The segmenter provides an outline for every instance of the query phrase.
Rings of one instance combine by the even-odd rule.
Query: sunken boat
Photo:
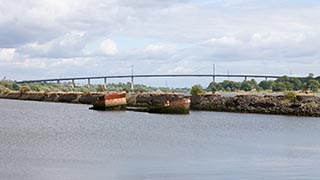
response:
[[[116,92],[112,93],[108,93],[97,97],[93,103],[93,107],[90,109],[99,110],[125,110],[127,105],[126,97],[126,93],[119,93]]]
[[[182,94],[170,93],[146,93],[148,94],[143,93],[138,95],[137,94],[135,107],[131,107],[127,108],[129,110],[136,111],[153,113],[168,114],[189,114],[190,110],[190,97],[186,96]]]

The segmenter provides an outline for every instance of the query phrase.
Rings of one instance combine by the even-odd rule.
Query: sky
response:
[[[60,1],[53,0],[0,0],[0,77],[15,80],[44,79],[49,78],[95,76],[112,75],[126,75],[131,73],[131,65],[134,65],[134,74],[212,74],[212,65],[216,64],[216,74],[258,74],[306,76],[309,72],[319,76],[320,60],[320,2],[315,0],[187,0],[67,0]],[[206,85],[211,79],[184,78],[160,79],[136,79],[137,83],[160,86],[187,87],[196,83]]]

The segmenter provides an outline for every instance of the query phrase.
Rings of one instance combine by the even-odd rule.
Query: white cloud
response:
[[[320,34],[311,34],[304,32],[300,32],[296,33],[292,32],[272,32],[268,33],[262,32],[255,32],[253,33],[241,34],[237,34],[237,35],[219,38],[211,38],[203,43],[201,43],[202,47],[207,48],[206,52],[210,54],[219,59],[230,60],[242,61],[249,60],[273,60],[275,59],[283,61],[290,61],[294,58],[301,58],[301,63],[304,63],[302,58],[316,57],[320,57],[318,50],[320,46],[320,42],[314,41],[314,39],[320,39]]]
[[[105,40],[101,43],[100,48],[103,54],[108,55],[114,55],[118,53],[117,45],[114,41],[110,39],[107,39]]]
[[[16,49],[12,48],[0,48],[0,61],[8,61],[6,62],[12,61],[15,55]]]
[[[176,51],[176,47],[172,45],[156,44],[151,44],[147,45],[144,49],[144,52],[147,53],[156,53],[154,54],[161,53],[172,53]]]
[[[217,38],[212,38],[206,41],[205,44],[209,44],[210,46],[221,47],[231,47],[238,46],[242,44],[242,42],[236,38],[231,36],[223,36],[225,37]]]
[[[177,66],[177,67],[173,69],[169,69],[169,71],[167,72],[174,74],[192,73],[192,68],[185,67],[179,66]]]
[[[88,39],[84,32],[78,31],[72,31],[49,41],[43,42],[45,43],[34,42],[28,43],[19,48],[19,52],[23,54],[27,54],[31,57],[46,57],[51,58],[74,57],[83,56],[85,55],[84,50],[86,44]]]
[[[18,61],[14,63],[20,68],[29,69],[34,69],[32,70],[36,69],[40,70],[42,69],[43,71],[43,69],[47,70],[47,66],[48,62],[43,59],[29,59],[27,58],[22,61]]]
[[[0,62],[13,65],[9,72],[4,65],[0,67],[0,73],[8,73],[15,72],[19,78],[30,68],[30,72],[36,79],[38,75],[49,73],[54,77],[59,71],[59,76],[80,75],[86,73],[105,72],[104,66],[117,62],[121,64],[136,64],[137,71],[143,73],[163,73],[167,72],[178,73],[189,73],[193,70],[185,67],[198,68],[210,66],[214,62],[231,71],[244,72],[255,72],[254,69],[259,69],[263,74],[274,73],[272,66],[276,67],[285,67],[279,64],[289,64],[305,74],[309,72],[319,64],[320,54],[320,24],[319,19],[315,18],[320,16],[320,3],[314,3],[310,7],[307,2],[293,5],[288,1],[274,2],[263,2],[255,0],[237,0],[223,1],[141,0],[137,1],[125,0],[66,0],[62,2],[51,0],[13,0],[0,3]],[[127,73],[113,67],[111,73]],[[14,71],[15,66],[24,67],[26,71]],[[94,72],[89,69],[88,64],[97,67]],[[252,66],[238,66],[242,63],[250,63]],[[260,68],[264,64],[268,64],[271,68]],[[37,72],[36,68],[46,70]],[[135,43],[125,39],[133,39]],[[281,74],[281,68],[276,72]]]

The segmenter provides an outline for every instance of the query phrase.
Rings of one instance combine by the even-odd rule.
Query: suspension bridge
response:
[[[212,81],[215,82],[217,77],[222,78],[244,78],[245,81],[249,78],[259,78],[267,80],[270,79],[276,79],[281,77],[284,75],[260,75],[238,74],[154,74],[136,75],[130,74],[132,75],[124,75],[102,76],[98,76],[78,77],[58,78],[48,79],[28,80],[18,81],[17,83],[21,84],[36,83],[60,83],[63,81],[67,81],[71,82],[73,86],[75,86],[75,82],[78,81],[82,80],[86,80],[88,85],[90,86],[91,82],[91,80],[95,80],[99,79],[103,80],[105,86],[107,85],[108,79],[131,79],[131,86],[133,90],[134,80],[136,78],[176,78],[191,77],[208,78],[212,78]]]

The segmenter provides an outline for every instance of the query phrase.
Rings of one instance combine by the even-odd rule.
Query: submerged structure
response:
[[[133,106],[138,107],[140,108],[132,109],[129,110],[134,110],[147,112],[151,113],[172,114],[189,114],[190,110],[190,97],[186,96],[182,94],[169,93],[161,94],[151,93],[153,94],[141,94],[137,95],[136,100],[136,104]]]
[[[109,93],[97,97],[93,103],[92,102],[93,106],[91,109],[98,110],[125,110],[127,105],[126,97],[126,93]]]

